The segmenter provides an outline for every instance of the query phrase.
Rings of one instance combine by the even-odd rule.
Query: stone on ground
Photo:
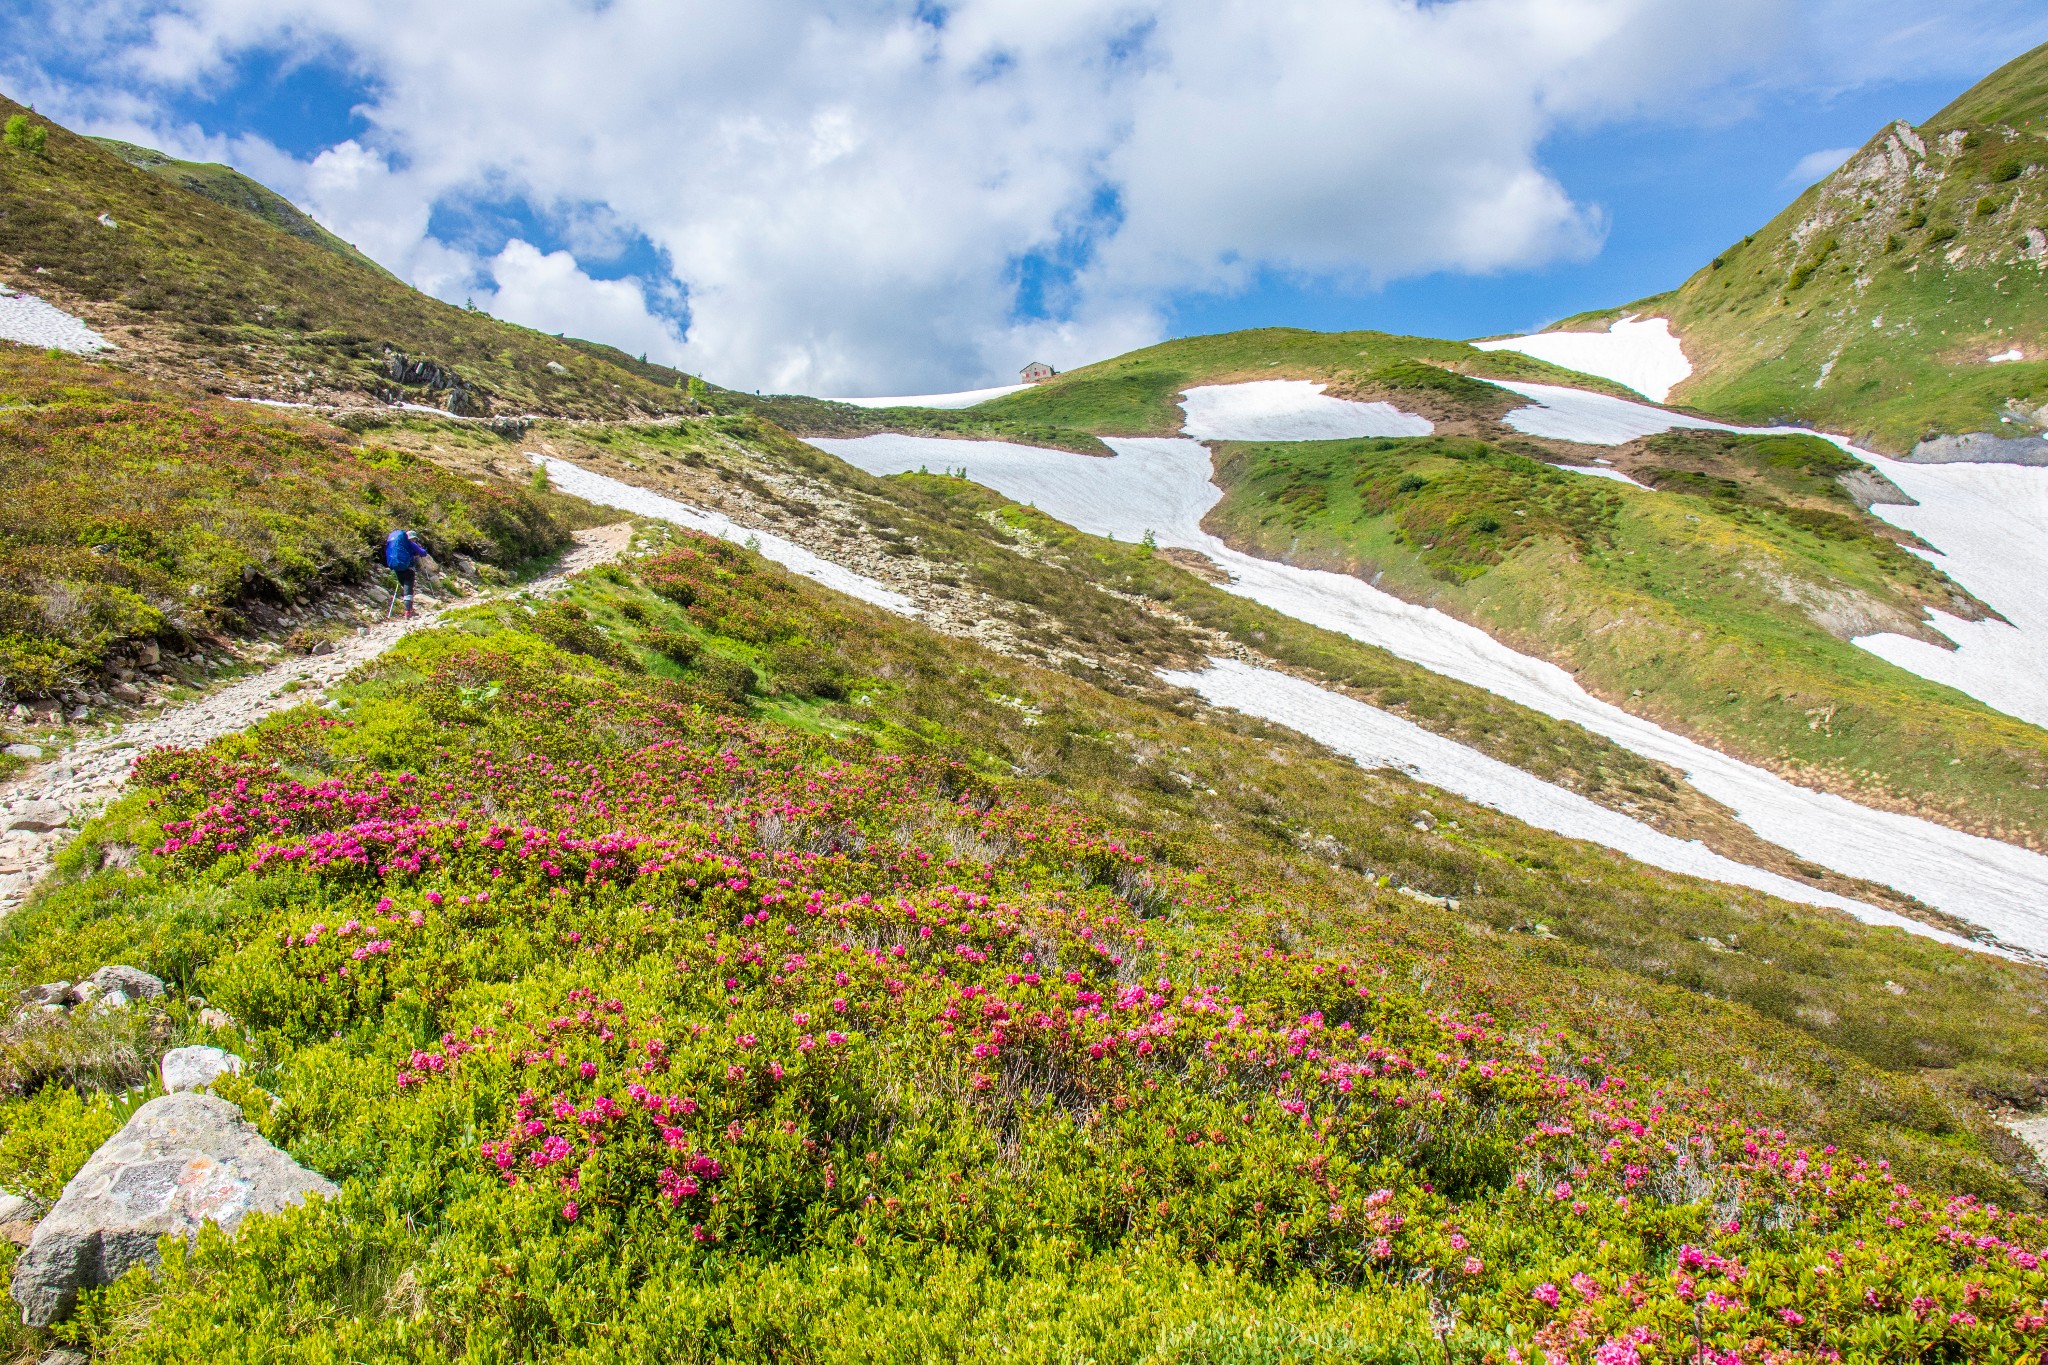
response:
[[[170,1093],[202,1090],[224,1074],[240,1074],[244,1066],[241,1058],[222,1049],[208,1046],[189,1046],[168,1050],[161,1060],[161,1076],[165,1090]]]
[[[275,1213],[312,1195],[333,1196],[337,1187],[265,1141],[232,1103],[205,1093],[166,1094],[142,1106],[65,1187],[61,1199],[37,1226],[29,1247],[15,1265],[11,1290],[29,1326],[47,1326],[71,1315],[80,1289],[110,1284],[136,1264],[160,1265],[156,1239],[170,1233],[191,1239],[203,1223],[214,1222],[231,1235],[250,1212]]]
[[[64,828],[70,821],[69,811],[55,801],[31,799],[15,806],[4,818],[4,828],[9,831],[42,832]]]
[[[162,997],[166,992],[166,985],[161,979],[131,966],[121,965],[102,966],[88,978],[88,982],[98,987],[100,992],[120,991],[130,1000]]]
[[[31,1239],[35,1225],[42,1215],[45,1207],[42,1202],[31,1197],[12,1194],[0,1194],[0,1239],[25,1247]]]

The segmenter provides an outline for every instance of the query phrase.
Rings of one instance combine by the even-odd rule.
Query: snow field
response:
[[[1534,401],[1532,406],[1510,411],[1502,421],[1511,428],[1534,436],[1591,445],[1614,446],[1677,428],[1733,431],[1754,430],[1672,412],[1612,396],[1552,385],[1492,380],[1488,382]]]
[[[1639,319],[1632,315],[1616,320],[1606,332],[1548,332],[1472,343],[1478,350],[1512,350],[1570,369],[1619,382],[1656,402],[1664,402],[1672,388],[1692,374],[1692,366],[1665,318]]]
[[[1854,643],[1920,676],[1952,686],[2001,711],[2048,728],[2048,541],[2048,468],[1988,463],[1913,464],[1851,449],[1918,502],[1917,506],[1878,504],[1873,513],[1939,547],[1941,554],[1925,556],[2006,619],[1969,621],[1939,612],[1932,613],[1932,626],[1957,646],[1952,650],[1906,636],[1887,634],[1858,637]]]
[[[1196,692],[1209,702],[1291,728],[1368,768],[1396,767],[1422,782],[1469,799],[1546,830],[1601,845],[1666,870],[1760,890],[1788,900],[1842,910],[1867,923],[1909,929],[1962,947],[1983,947],[1884,910],[1734,861],[1695,841],[1682,841],[1372,706],[1289,675],[1218,658],[1203,672],[1162,671],[1161,678]]]
[[[1323,384],[1306,381],[1270,380],[1228,385],[1200,386],[1186,390],[1181,401],[1186,417],[1182,428],[1186,435],[1203,440],[1319,440],[1364,437],[1418,437],[1433,434],[1434,426],[1427,418],[1404,412],[1386,402],[1362,403],[1325,396]]]
[[[1893,887],[2031,951],[2048,954],[2048,859],[2019,848],[1808,790],[1677,735],[1587,694],[1563,668],[1516,653],[1472,625],[1393,597],[1354,577],[1288,566],[1242,554],[1200,529],[1201,518],[1222,496],[1211,482],[1208,451],[1193,439],[1107,439],[1116,456],[1109,460],[1005,443],[885,435],[810,442],[878,476],[924,467],[965,467],[968,477],[1089,533],[1133,541],[1150,529],[1160,545],[1199,549],[1233,576],[1229,589],[1312,625],[1331,629],[1558,718],[1574,721],[1646,757],[1671,764],[1765,838],[1816,864]]]
[[[752,542],[763,556],[796,573],[855,598],[908,617],[919,613],[910,599],[876,581],[838,565],[771,533],[747,529],[716,513],[705,511],[560,459],[528,452],[528,460],[544,468],[557,488],[597,504],[660,520],[727,540]]]
[[[11,292],[0,286],[0,339],[43,349],[58,349],[77,354],[86,354],[113,349],[112,345],[78,318],[57,308],[32,294]]]
[[[940,409],[963,409],[1031,387],[1025,384],[1015,384],[961,392],[907,396],[857,397],[828,400],[866,408],[917,407]]]

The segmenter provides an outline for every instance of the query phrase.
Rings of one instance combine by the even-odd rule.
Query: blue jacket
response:
[[[402,570],[412,568],[416,557],[428,555],[427,547],[407,530],[400,529],[391,531],[386,538],[384,550],[385,562],[389,569]]]

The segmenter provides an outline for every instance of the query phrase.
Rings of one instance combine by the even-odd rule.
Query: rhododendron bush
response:
[[[150,875],[209,911],[214,951],[188,949],[194,988],[243,1027],[281,1104],[240,1092],[268,1135],[345,1186],[342,1197],[197,1246],[89,1301],[81,1331],[103,1353],[140,1359],[1014,1358],[1537,1361],[2036,1360],[2048,1326],[2048,1230],[2038,1216],[1908,1185],[1875,1159],[1802,1143],[1697,1091],[1616,1061],[1570,1030],[1448,1010],[1363,945],[1348,954],[1277,944],[1232,881],[1176,842],[1090,820],[1028,788],[945,761],[723,712],[679,689],[563,656],[518,631],[420,640],[337,714],[303,710],[238,744],[150,755],[139,766]],[[690,550],[649,571],[667,599],[735,613],[704,581],[719,557]],[[742,641],[776,636],[749,617]]]

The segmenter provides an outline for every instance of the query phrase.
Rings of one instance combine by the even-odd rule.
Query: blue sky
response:
[[[1269,273],[1240,295],[1190,294],[1174,299],[1169,315],[1174,336],[1267,325],[1292,325],[1320,329],[1361,328],[1463,338],[1534,329],[1561,318],[1635,300],[1674,287],[1725,247],[1769,220],[1810,182],[1789,176],[1804,158],[1818,151],[1859,147],[1894,118],[1922,122],[1974,82],[1954,75],[1933,80],[1889,81],[1821,98],[1786,98],[1761,104],[1742,117],[1717,126],[1656,121],[1553,136],[1542,145],[1543,160],[1575,197],[1604,209],[1607,235],[1593,258],[1492,275],[1438,273],[1397,281],[1376,290],[1335,292]]]
[[[25,0],[0,17],[0,87],[77,127],[233,163],[280,189],[420,288],[541,328],[587,335],[743,386],[831,393],[927,391],[999,381],[1030,357],[1068,367],[1168,336],[1272,324],[1472,336],[1520,330],[1671,287],[1802,189],[1788,173],[1812,153],[1858,146],[1894,117],[1922,120],[1991,67],[2048,37],[2048,13],[2031,0],[1953,0],[1938,13],[1896,0],[1509,0],[1184,1],[1015,6],[988,0],[770,0],[744,11],[702,0],[449,0],[427,9],[379,0]]]

